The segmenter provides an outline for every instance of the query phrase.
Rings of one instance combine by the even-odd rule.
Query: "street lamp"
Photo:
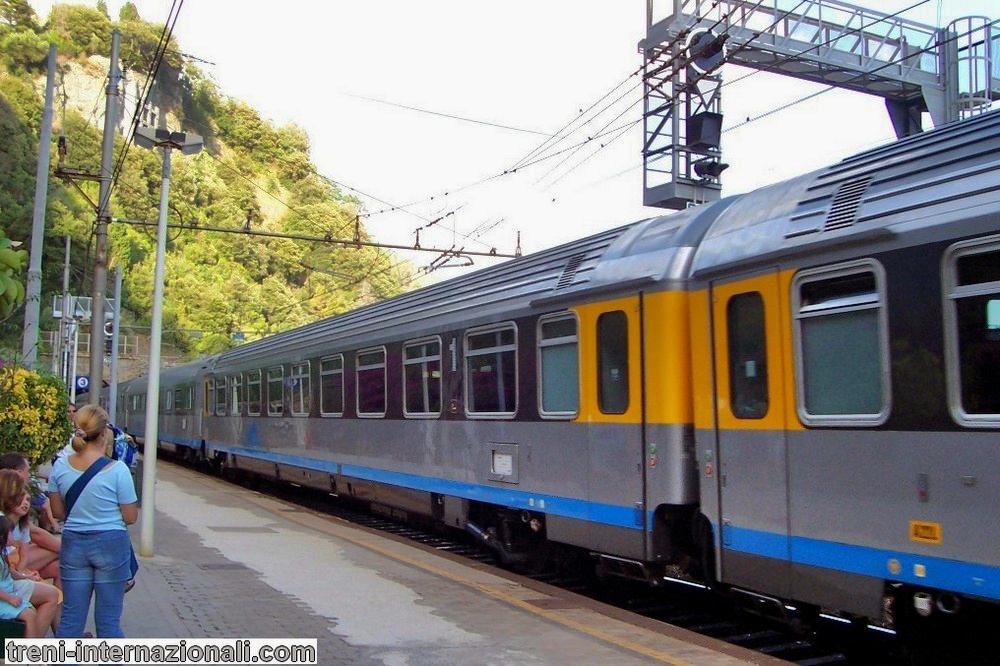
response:
[[[148,381],[146,399],[146,414],[144,438],[142,494],[140,537],[140,554],[145,557],[153,556],[156,461],[158,438],[158,424],[163,288],[169,187],[171,168],[171,154],[173,150],[180,150],[182,154],[188,155],[198,153],[204,144],[201,136],[162,129],[140,128],[135,131],[135,141],[140,147],[151,149],[159,147],[163,149],[162,179],[157,230],[157,244],[153,291],[153,299],[150,340]]]

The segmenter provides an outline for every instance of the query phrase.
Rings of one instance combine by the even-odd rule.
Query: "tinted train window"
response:
[[[248,414],[258,416],[261,414],[262,397],[262,373],[260,370],[252,371],[247,374],[247,392]]]
[[[242,375],[237,374],[230,378],[230,395],[231,399],[230,404],[231,414],[238,415],[242,413],[241,395],[242,383]]]
[[[226,414],[227,402],[227,379],[224,377],[219,377],[215,379],[215,389],[216,393],[215,404],[215,413],[220,416],[224,416]]]
[[[173,412],[174,406],[174,392],[171,390],[167,390],[165,396],[165,402],[164,409],[167,414]]]
[[[284,391],[283,378],[283,368],[281,366],[267,369],[267,412],[268,416],[279,416],[283,414]]]
[[[439,339],[406,343],[403,348],[404,394],[404,413],[408,416],[439,416],[441,411],[441,344]]]
[[[357,355],[357,407],[359,416],[378,417],[384,416],[386,411],[386,353],[384,348],[362,350]]]
[[[800,416],[806,424],[868,425],[881,423],[887,418],[889,405],[888,355],[882,271],[874,262],[855,262],[838,268],[801,272],[793,282],[793,303],[795,318],[798,405]]]
[[[948,356],[949,401],[953,416],[961,423],[968,426],[995,426],[1000,420],[1000,236],[955,245],[946,257],[944,282],[945,286]]]
[[[579,387],[577,321],[573,314],[560,314],[540,318],[538,325],[538,365],[540,377],[539,410],[543,416],[573,416],[577,414],[579,405]]]
[[[597,321],[598,385],[598,402],[601,412],[608,414],[621,414],[627,411],[629,403],[628,340],[628,323],[626,314],[622,311],[614,311],[600,315]]]
[[[727,319],[729,366],[730,407],[735,417],[745,419],[761,419],[767,414],[769,403],[767,380],[767,365],[764,308],[763,299],[758,292],[735,295],[727,303]]]
[[[501,327],[470,332],[465,335],[466,383],[466,410],[471,415],[498,416],[514,416],[517,408],[516,329],[512,323]]]
[[[291,413],[294,415],[308,415],[310,411],[310,364],[307,362],[292,365],[290,380],[291,380]]]
[[[344,409],[344,389],[343,356],[339,355],[321,359],[320,377],[321,381],[321,403],[320,408],[322,416],[342,416]]]
[[[203,411],[207,414],[214,414],[215,410],[215,402],[214,379],[206,379],[203,385],[204,389],[203,398]]]

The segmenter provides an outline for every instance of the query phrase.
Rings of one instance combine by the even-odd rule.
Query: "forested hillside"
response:
[[[195,156],[173,158],[169,221],[187,227],[170,231],[165,274],[164,339],[190,354],[214,352],[234,344],[232,333],[243,332],[247,340],[296,326],[401,292],[410,279],[408,269],[383,250],[209,231],[205,227],[243,228],[291,235],[368,240],[363,226],[355,227],[360,203],[317,174],[309,154],[309,138],[299,126],[275,127],[246,104],[226,96],[209,77],[181,55],[183,47],[174,42],[156,73],[155,89],[168,129],[203,135],[206,149]],[[102,118],[88,109],[104,108],[104,97],[60,101],[69,88],[104,91],[112,29],[122,31],[121,58],[126,75],[124,106],[135,106],[135,83],[145,83],[163,26],[145,23],[132,3],[125,4],[117,18],[109,17],[103,2],[95,8],[56,4],[48,17],[35,17],[27,0],[0,0],[0,224],[7,237],[30,242],[39,130],[43,108],[48,43],[57,44],[59,64],[51,152],[53,170],[58,163],[57,140],[65,136],[65,165],[99,174]],[[126,146],[124,135],[115,136],[115,162],[125,154],[112,191],[111,216],[124,221],[109,225],[109,265],[124,267],[123,330],[144,333],[149,321],[155,258],[155,228],[128,224],[128,220],[157,220],[161,181],[161,152]],[[98,183],[80,183],[86,197],[54,176],[50,177],[43,266],[42,329],[56,328],[51,312],[52,294],[61,293],[65,235],[72,238],[70,293],[90,296],[96,213],[90,201],[98,201]],[[20,348],[23,308],[0,325],[0,346]]]

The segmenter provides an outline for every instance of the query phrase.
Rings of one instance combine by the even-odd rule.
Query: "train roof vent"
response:
[[[585,254],[580,253],[572,256],[567,262],[555,288],[556,290],[564,288],[568,286],[572,283],[577,271],[585,258]]]
[[[848,227],[853,225],[863,196],[871,180],[870,175],[841,183],[833,199],[830,210],[824,225],[824,232]]]

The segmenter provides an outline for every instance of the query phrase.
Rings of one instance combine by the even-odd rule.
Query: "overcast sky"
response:
[[[641,117],[641,83],[636,71],[643,64],[636,47],[646,30],[645,0],[508,0],[499,4],[464,0],[328,0],[186,0],[173,33],[182,51],[204,61],[198,65],[228,95],[247,101],[275,124],[294,122],[309,132],[313,160],[322,174],[362,194],[368,213],[415,202],[404,211],[372,215],[365,224],[381,242],[413,244],[414,230],[446,212],[458,211],[421,235],[421,245],[513,251],[520,231],[522,251],[531,252],[664,211],[642,207],[641,123],[637,124],[600,150],[593,144],[471,187],[465,187],[503,173],[612,90],[600,107],[625,94],[610,113],[563,145],[573,145],[611,121],[609,128],[621,127]],[[723,94],[723,157],[732,166],[723,176],[724,195],[739,193],[820,167],[853,153],[894,139],[882,99],[841,91],[828,92],[757,121],[734,126],[822,89],[791,79],[761,73],[738,82],[749,70],[726,66]],[[903,16],[931,25],[968,15],[1000,16],[997,0],[931,0]],[[143,19],[164,22],[171,0],[134,0]],[[868,0],[867,5],[888,13],[917,4],[919,0]],[[43,21],[52,3],[30,0]],[[418,266],[430,262],[434,255],[407,254]],[[117,18],[120,0],[106,0],[112,18]],[[661,15],[670,4],[660,0],[654,5]],[[434,277],[450,277],[455,271],[441,270]]]

